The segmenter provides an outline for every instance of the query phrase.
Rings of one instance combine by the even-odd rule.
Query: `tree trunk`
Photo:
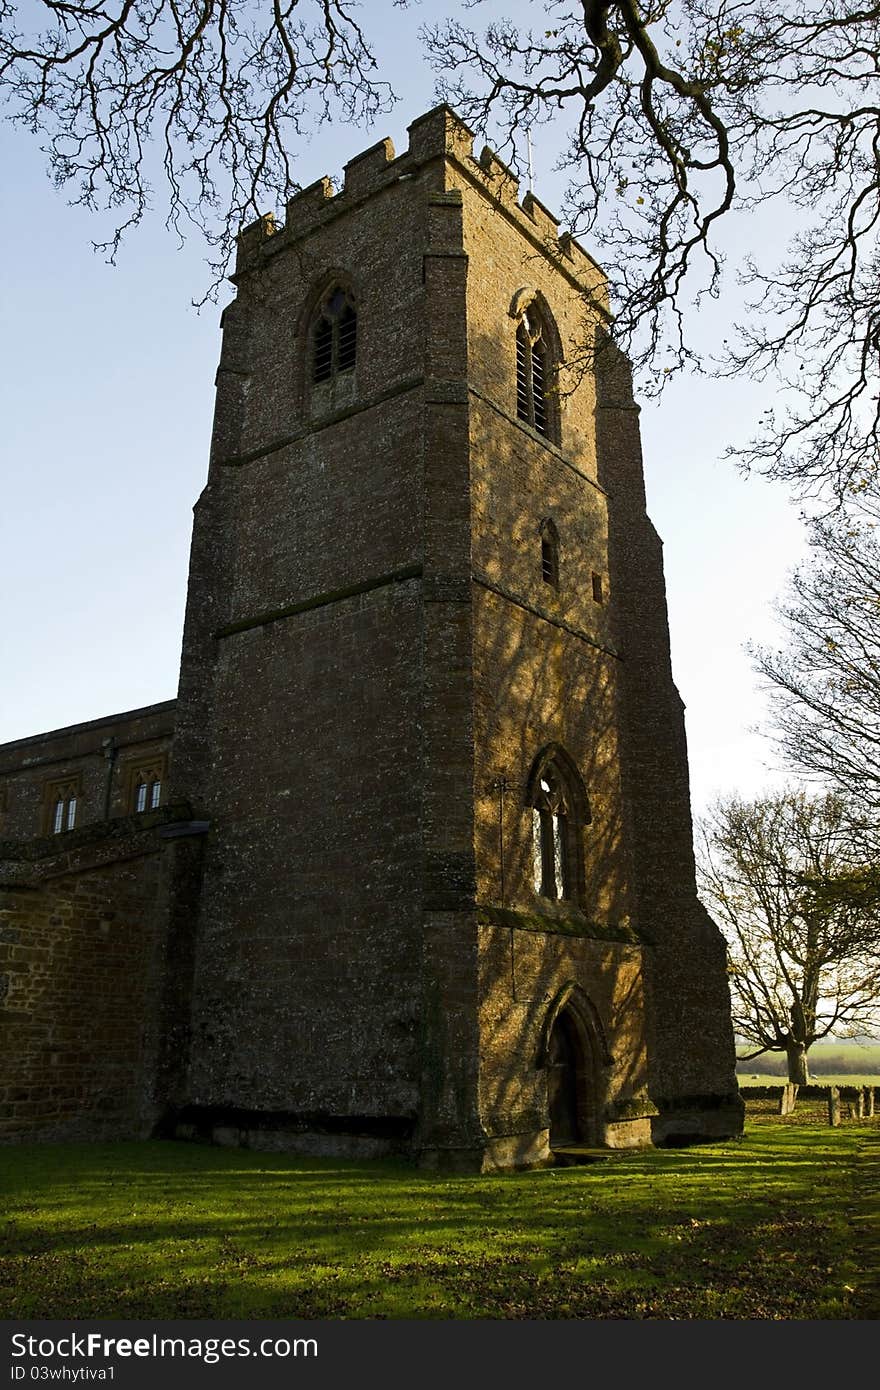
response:
[[[807,1049],[805,1045],[792,1040],[788,1043],[786,1048],[789,1083],[800,1086],[808,1084],[809,1080],[807,1062]]]

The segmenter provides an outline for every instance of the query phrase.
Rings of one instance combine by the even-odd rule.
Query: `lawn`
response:
[[[6,1200],[0,1266],[0,1305],[6,1318],[250,1318],[322,1318],[853,1319],[880,1315],[877,1280],[878,1121],[823,1127],[819,1105],[779,1121],[771,1104],[755,1105],[744,1139],[688,1149],[621,1154],[588,1166],[501,1176],[437,1178],[404,1165],[310,1160],[170,1142],[106,1145],[19,1146],[0,1151],[0,1182]]]

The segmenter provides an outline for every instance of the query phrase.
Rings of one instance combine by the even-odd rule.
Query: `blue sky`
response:
[[[221,304],[196,313],[189,303],[207,284],[201,247],[194,241],[181,248],[156,215],[132,235],[112,268],[90,250],[95,223],[51,188],[35,138],[2,126],[0,144],[4,167],[2,404],[4,425],[3,504],[0,510],[0,742],[171,697],[176,691],[193,505],[206,478]],[[772,395],[772,388],[694,379],[675,381],[660,405],[645,405],[642,423],[650,513],[664,541],[674,673],[686,705],[694,807],[697,812],[719,791],[753,793],[780,777],[766,770],[773,751],[750,728],[764,717],[764,705],[743,643],[774,638],[770,602],[803,552],[803,530],[783,488],[741,477],[722,457],[725,446],[745,437]],[[433,79],[420,57],[416,33],[426,11],[390,8],[380,54],[401,100],[372,130],[328,125],[298,153],[300,182],[339,173],[344,161],[386,134],[403,150],[408,123],[434,103]],[[541,131],[533,152],[535,193],[551,208],[561,207],[563,190],[549,132]],[[700,319],[703,333],[724,335],[728,309],[724,302]]]

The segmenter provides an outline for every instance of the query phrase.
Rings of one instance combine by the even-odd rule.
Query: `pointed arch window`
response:
[[[128,765],[126,781],[127,791],[126,795],[128,812],[140,813],[156,809],[161,805],[166,773],[166,759],[161,753]]]
[[[582,897],[584,877],[583,858],[583,828],[591,818],[581,779],[574,765],[563,750],[550,747],[536,761],[529,779],[529,802],[532,820],[533,889],[539,896],[553,900],[578,900]]]
[[[60,834],[75,829],[78,806],[81,794],[79,778],[74,778],[50,783],[46,786],[44,805],[44,834]]]
[[[330,290],[322,300],[317,313],[311,334],[312,380],[314,384],[334,381],[338,376],[353,372],[356,364],[357,348],[357,312],[351,294],[337,286]]]
[[[154,770],[148,773],[141,774],[135,784],[134,793],[134,810],[138,813],[148,810],[156,809],[160,805],[162,782],[158,770]]]
[[[530,425],[545,437],[551,437],[551,413],[548,391],[550,382],[551,362],[546,328],[535,305],[531,304],[521,315],[516,334],[516,363],[517,417]]]

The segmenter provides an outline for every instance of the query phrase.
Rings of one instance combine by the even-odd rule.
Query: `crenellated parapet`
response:
[[[488,145],[477,158],[473,154],[473,133],[447,105],[439,105],[408,126],[409,147],[398,156],[390,138],[382,139],[346,163],[343,184],[337,191],[327,175],[296,193],[287,201],[285,223],[279,224],[270,212],[246,227],[239,236],[236,276],[258,264],[264,255],[273,254],[315,232],[330,220],[400,182],[408,181],[442,160],[458,168],[535,243],[573,277],[586,284],[600,308],[607,313],[607,292],[601,268],[568,232],[559,232],[559,220],[529,190],[520,198],[519,179]],[[440,183],[431,191],[442,192],[445,184]]]

